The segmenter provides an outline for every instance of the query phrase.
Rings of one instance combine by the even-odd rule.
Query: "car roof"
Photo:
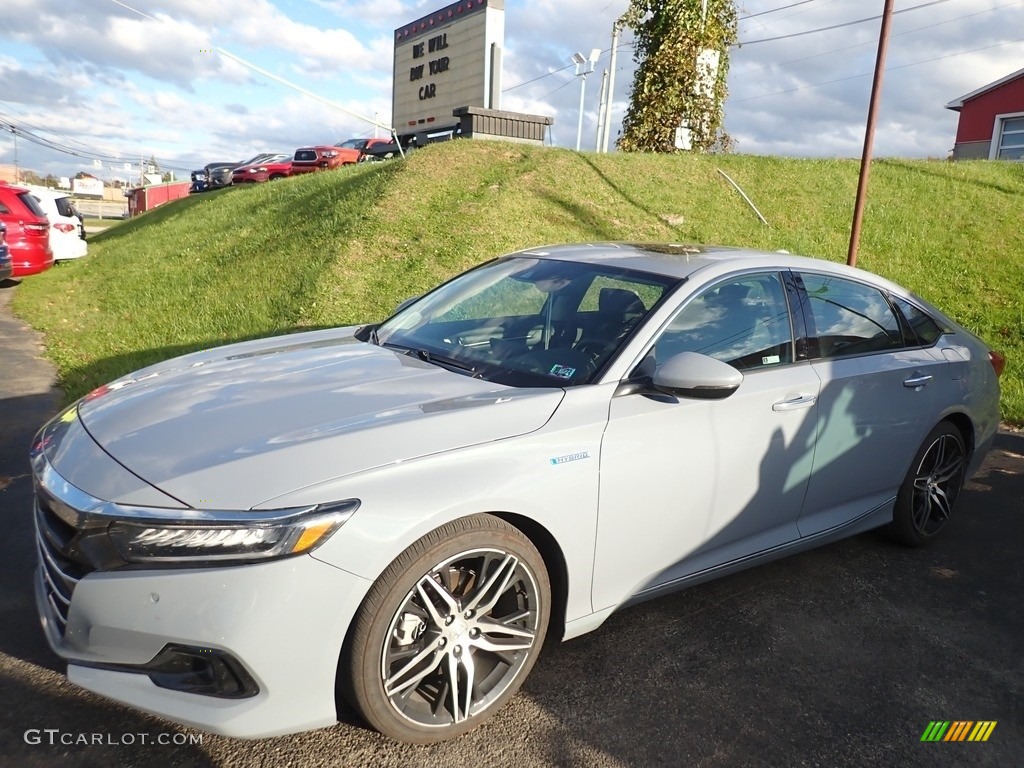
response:
[[[52,200],[56,200],[70,197],[70,193],[66,191],[33,185],[24,185],[31,193],[38,198],[42,197]]]
[[[702,270],[715,267],[720,271],[740,271],[748,269],[788,269],[810,271],[823,271],[867,281],[886,288],[905,290],[876,275],[832,261],[794,255],[786,251],[772,251],[749,248],[704,244],[676,243],[599,242],[546,246],[527,249],[508,255],[585,262],[684,279]]]

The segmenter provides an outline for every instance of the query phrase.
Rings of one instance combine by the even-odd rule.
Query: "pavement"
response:
[[[32,434],[61,404],[52,369],[41,357],[40,338],[9,314],[12,283],[0,283],[0,517],[5,524],[0,541],[0,766],[90,768],[96,766],[305,767],[324,766],[599,766],[639,768],[671,766],[1019,766],[1024,758],[1024,435],[1003,431],[981,472],[966,486],[949,534],[926,549],[906,550],[873,532],[622,611],[595,632],[564,644],[549,643],[521,693],[482,727],[453,742],[423,747],[395,744],[364,728],[349,713],[333,728],[269,740],[241,741],[201,734],[105,701],[66,682],[61,662],[48,650],[36,617],[31,588],[34,561],[27,451]],[[921,743],[921,735],[933,720],[997,721],[985,743]]]

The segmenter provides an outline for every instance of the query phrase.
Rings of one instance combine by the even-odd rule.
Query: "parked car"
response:
[[[206,168],[191,171],[191,185],[189,191],[190,194],[203,192],[207,190]]]
[[[0,282],[1,282],[11,277],[13,272],[13,265],[9,247],[6,242],[6,224],[0,221]]]
[[[72,683],[177,722],[232,736],[263,737],[333,724],[338,691],[384,735],[411,742],[430,743],[470,731],[508,701],[533,667],[549,630],[566,640],[593,630],[624,606],[881,526],[908,545],[924,545],[955,527],[957,495],[988,452],[998,427],[1002,356],[927,302],[884,279],[843,265],[779,253],[700,246],[604,244],[540,247],[489,261],[412,300],[381,324],[314,331],[208,349],[146,368],[93,391],[43,427],[30,457],[36,482],[37,604],[50,645],[67,663]]]
[[[293,156],[290,175],[297,175],[324,170],[333,170],[343,166],[357,163],[361,154],[358,150],[344,149],[332,146],[314,146],[297,149]]]
[[[50,223],[50,244],[54,257],[54,261],[69,260],[79,258],[87,254],[88,247],[84,237],[84,225],[67,192],[30,185],[28,189],[44,211]]]
[[[50,245],[50,223],[38,202],[26,188],[0,181],[0,220],[7,225],[6,239],[11,254],[13,266],[12,277],[21,277],[39,273],[51,267],[54,261],[54,255]]]
[[[234,169],[244,164],[244,161],[236,162],[216,162],[207,164],[204,168],[206,184],[206,189],[209,190],[230,186]]]
[[[334,145],[339,148],[344,149],[354,150],[360,153],[360,157],[357,160],[361,159],[362,154],[372,147],[380,146],[389,143],[392,139],[384,138],[353,138]]]
[[[280,179],[289,176],[291,172],[292,154],[281,153],[245,166],[234,169],[232,176],[232,184],[254,183]]]

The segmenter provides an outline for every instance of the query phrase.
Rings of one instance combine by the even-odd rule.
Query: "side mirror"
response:
[[[396,314],[409,306],[421,297],[417,295],[408,298],[401,302],[394,310],[393,314]]]
[[[652,381],[653,387],[659,390],[676,396],[701,399],[725,399],[735,392],[743,381],[742,373],[728,364],[708,356],[693,352],[682,352],[673,356],[660,365],[654,374]]]

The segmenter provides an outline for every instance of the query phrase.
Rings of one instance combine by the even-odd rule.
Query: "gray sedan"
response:
[[[531,249],[488,262],[407,303],[381,324],[309,332],[210,349],[161,363],[97,389],[42,428],[33,446],[39,561],[35,593],[46,636],[76,684],[183,724],[233,736],[261,737],[332,725],[341,698],[355,706],[369,724],[395,739],[425,743],[456,736],[478,725],[513,696],[533,666],[548,633],[566,640],[590,631],[627,605],[879,526],[907,545],[924,545],[950,527],[961,486],[981,463],[997,429],[1001,356],[928,303],[877,276],[828,262],[774,253],[716,247],[601,243]]]

